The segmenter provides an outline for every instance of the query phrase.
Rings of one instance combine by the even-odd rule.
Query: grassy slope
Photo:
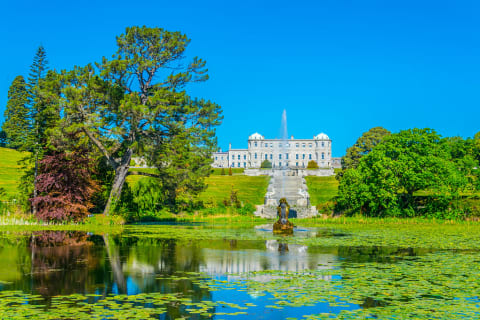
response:
[[[221,202],[224,199],[230,197],[232,187],[238,191],[238,199],[244,203],[249,202],[252,204],[262,204],[266,193],[269,179],[269,176],[259,176],[257,177],[240,175],[228,176],[220,176],[212,175],[205,180],[208,186],[206,190],[200,194],[199,199],[205,201],[213,199],[215,203]]]
[[[238,191],[239,200],[245,203],[249,202],[252,204],[262,204],[266,193],[269,179],[267,176],[260,176],[256,177],[246,176],[234,171],[234,176],[222,175],[218,175],[218,172],[214,172],[210,177],[206,178],[207,189],[199,195],[199,199],[203,201],[207,201],[211,199],[216,203],[221,203],[225,198],[229,198],[232,187]],[[140,180],[144,178],[144,176],[128,176],[127,181],[132,186]],[[131,171],[140,171],[154,173],[156,169],[136,169],[136,168]]]
[[[305,177],[307,184],[310,197],[312,205],[316,205],[327,202],[337,195],[338,189],[338,180],[335,179],[335,176],[325,177],[307,176],[309,177]]]
[[[20,166],[16,163],[28,154],[11,149],[4,148],[0,148],[0,188],[5,189],[6,193],[6,198],[11,197],[18,193],[17,188],[19,184],[22,171]]]

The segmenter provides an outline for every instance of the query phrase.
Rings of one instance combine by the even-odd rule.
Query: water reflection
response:
[[[33,232],[30,236],[17,239],[5,238],[0,239],[0,290],[19,290],[27,293],[40,294],[48,300],[53,296],[77,293],[84,294],[92,293],[105,297],[112,293],[117,294],[121,293],[132,294],[156,292],[165,293],[178,293],[194,302],[215,300],[215,295],[208,286],[200,286],[198,281],[187,273],[201,273],[217,279],[222,277],[228,279],[239,278],[230,274],[239,274],[265,270],[298,271],[309,269],[329,269],[349,263],[377,262],[392,263],[405,258],[425,254],[426,250],[407,248],[379,247],[311,247],[289,243],[281,239],[273,240],[199,240],[195,241],[136,236],[112,235],[95,235],[82,232],[60,231]],[[201,316],[188,314],[180,305],[167,305],[169,319],[180,318],[184,316],[194,319]],[[306,230],[299,231],[300,236],[336,236],[334,232]],[[265,282],[274,280],[275,274],[252,275],[256,281]],[[378,305],[377,301],[366,300],[362,307],[366,308]],[[262,228],[251,231],[258,233],[265,232]],[[249,292],[250,297],[257,299],[254,292]],[[178,276],[178,279],[172,279],[171,275]],[[324,280],[329,280],[330,276],[326,275]]]

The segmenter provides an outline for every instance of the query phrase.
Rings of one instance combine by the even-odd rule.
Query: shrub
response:
[[[72,153],[60,152],[54,152],[53,155],[47,155],[39,163],[39,170],[40,174],[37,177],[37,188],[40,195],[31,199],[32,203],[37,206],[37,218],[46,221],[79,221],[84,219],[89,213],[89,209],[93,207],[91,200],[93,194],[99,190],[98,183],[91,178],[94,168],[93,162],[89,157],[87,151],[82,149],[78,149]]]
[[[307,169],[318,169],[319,167],[317,163],[313,160],[310,160],[307,165]]]
[[[229,176],[232,176],[233,172],[232,173],[232,168],[230,167],[228,172]]]
[[[261,168],[272,168],[272,163],[269,161],[268,160],[264,160],[261,164]]]

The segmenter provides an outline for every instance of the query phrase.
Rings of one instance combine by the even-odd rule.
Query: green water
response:
[[[28,318],[75,319],[319,319],[327,318],[458,319],[480,318],[480,245],[478,226],[441,226],[435,225],[409,226],[387,225],[379,226],[341,225],[298,227],[292,237],[273,236],[271,225],[247,226],[201,224],[173,224],[150,226],[132,226],[117,230],[88,232],[82,231],[25,231],[0,229],[0,319]]]

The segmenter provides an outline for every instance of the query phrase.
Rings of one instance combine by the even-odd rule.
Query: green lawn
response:
[[[269,176],[246,176],[242,175],[226,176],[222,176],[212,175],[205,180],[208,186],[206,190],[200,194],[199,198],[203,201],[207,201],[211,199],[216,203],[222,202],[224,198],[229,198],[232,187],[238,191],[238,197],[240,201],[245,203],[249,202],[254,205],[263,203],[269,180]]]
[[[2,200],[5,200],[16,195],[18,192],[17,188],[19,184],[22,171],[19,165],[18,166],[18,161],[25,157],[28,154],[25,152],[19,152],[15,150],[11,149],[4,148],[0,148],[0,188],[2,188],[6,191],[6,195],[4,196]]]
[[[252,204],[263,204],[269,181],[269,176],[261,176],[255,177],[242,175],[240,169],[236,169],[237,172],[234,171],[234,175],[228,177],[228,167],[227,170],[227,175],[219,175],[217,170],[210,176],[206,178],[207,189],[199,195],[199,199],[205,202],[212,200],[216,204],[220,203],[225,199],[230,197],[232,186],[236,190],[238,190],[238,197],[241,202],[245,203],[249,202]],[[132,186],[146,176],[134,175],[127,176],[127,182]],[[130,171],[138,171],[151,173],[155,173],[156,169],[139,169],[135,168]]]
[[[316,205],[324,203],[329,201],[338,194],[338,187],[339,183],[335,176],[324,177],[310,176],[305,177],[305,178],[310,196],[310,198],[312,205]]]

